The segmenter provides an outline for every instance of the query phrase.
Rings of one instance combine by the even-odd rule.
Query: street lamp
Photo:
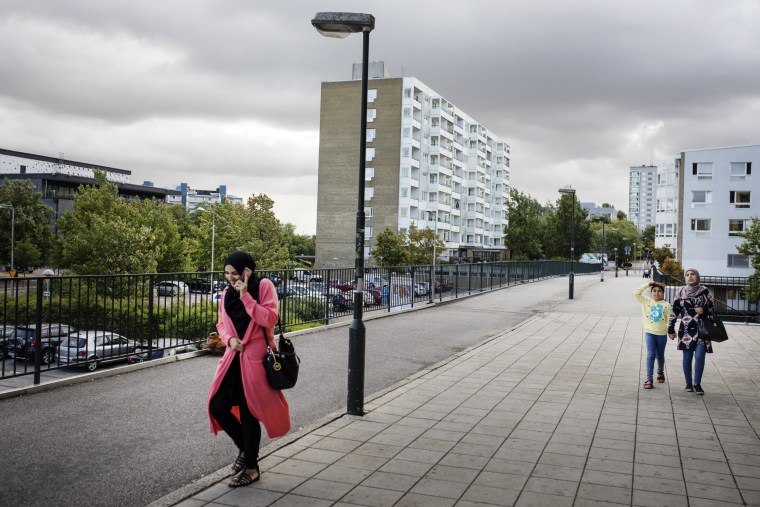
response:
[[[214,269],[214,259],[215,237],[215,214],[213,210],[208,210],[202,207],[197,207],[196,210],[198,211],[211,213],[212,217],[212,227],[211,250],[211,264],[210,271],[210,293],[213,297],[214,289],[214,277],[213,273]]]
[[[370,32],[374,29],[375,19],[372,14],[340,12],[318,12],[311,22],[320,34],[330,37],[342,38],[354,33],[362,32],[363,36],[363,45],[359,145],[359,177],[355,243],[355,276],[356,288],[354,292],[353,317],[349,332],[348,382],[347,395],[347,414],[364,416],[364,373],[366,330],[363,321],[364,259],[365,220],[364,205],[366,162],[366,150],[369,40]]]
[[[617,257],[618,248],[616,247],[614,248],[615,258],[615,276],[617,279],[618,275],[618,255]]]
[[[559,189],[558,192],[562,194],[570,194],[572,197],[571,220],[570,256],[569,290],[569,299],[574,299],[574,226],[575,204],[575,198],[576,190],[569,186],[567,186]]]
[[[0,204],[0,208],[6,208],[11,210],[11,261],[10,266],[12,272],[15,268],[14,262],[15,238],[15,208],[10,204]]]

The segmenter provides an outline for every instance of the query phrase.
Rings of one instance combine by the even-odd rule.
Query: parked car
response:
[[[355,289],[354,283],[346,280],[334,279],[336,280],[330,280],[329,283],[330,286],[338,289],[344,292],[350,291]]]
[[[188,285],[181,281],[163,281],[165,282],[160,282],[155,285],[157,296],[169,296],[182,295],[188,293],[189,291]]]
[[[282,279],[278,274],[274,273],[270,273],[265,276],[265,278],[269,279],[275,286],[275,287],[279,287],[281,285]]]
[[[322,276],[311,271],[302,269],[298,269],[293,271],[291,279],[300,282],[306,282],[304,283],[313,282],[322,282]]]
[[[0,328],[0,360],[6,359],[12,346],[14,335],[15,337],[15,327],[6,325],[1,327]]]
[[[43,365],[51,365],[55,360],[56,354],[56,350],[60,342],[69,334],[76,331],[75,327],[64,324],[56,323],[42,323],[40,330],[40,337],[37,336],[36,326],[20,326],[16,328],[13,339],[13,348],[8,352],[17,358],[27,360],[33,360],[38,342],[41,343],[41,359]]]
[[[330,297],[330,302],[332,306],[333,310],[341,312],[350,310],[354,307],[352,301],[343,294],[335,294]]]
[[[146,343],[140,345],[135,348],[134,353],[127,356],[127,363],[133,364],[175,355],[199,350],[198,344],[187,340],[171,338],[159,338],[152,341],[152,351]],[[148,356],[150,350],[150,358]]]
[[[190,292],[211,293],[212,281],[208,278],[193,278],[184,283],[186,283],[187,287]],[[213,280],[213,292],[224,290],[225,282],[218,280]],[[166,282],[162,282],[156,286],[166,283]]]
[[[424,296],[429,294],[429,283],[427,282],[423,282],[421,283],[416,283],[414,287],[414,292],[415,296]]]
[[[133,353],[140,344],[114,332],[89,330],[81,331],[72,334],[60,342],[58,350],[58,361],[60,365],[83,366],[89,371],[94,371],[103,363],[122,361],[127,361],[129,355]]]

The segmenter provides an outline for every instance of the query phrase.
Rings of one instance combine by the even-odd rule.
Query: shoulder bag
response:
[[[278,351],[273,351],[269,345],[265,328],[264,331],[264,336],[267,341],[267,353],[262,359],[262,363],[266,372],[267,381],[272,389],[279,390],[289,389],[294,387],[297,381],[300,363],[300,359],[295,352],[292,341],[284,337],[280,320],[278,315],[278,324],[280,335],[278,342]]]
[[[725,342],[728,338],[724,325],[717,317],[711,317],[705,316],[699,318],[699,339],[715,342]]]

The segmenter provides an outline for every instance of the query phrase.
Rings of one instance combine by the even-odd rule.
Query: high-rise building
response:
[[[673,161],[662,161],[657,165],[655,236],[655,248],[669,248],[673,258],[677,258],[677,236],[680,231],[678,214],[679,204],[679,178],[680,158]]]
[[[758,217],[760,185],[753,180],[752,169],[760,166],[760,145],[741,146],[690,150],[681,152],[680,157],[676,162],[678,169],[679,198],[677,211],[680,227],[677,233],[677,258],[686,266],[696,266],[702,273],[715,276],[747,277],[754,272],[748,257],[737,252],[736,247],[745,241],[739,234],[747,230],[751,223],[751,217]]]
[[[369,69],[365,197],[365,258],[371,266],[374,259],[370,256],[377,235],[387,227],[395,231],[407,232],[411,226],[432,229],[445,246],[438,258],[445,260],[498,260],[505,256],[504,237],[510,170],[510,147],[479,122],[462,111],[440,94],[413,77],[390,78],[382,62],[374,62]],[[355,258],[356,207],[358,183],[361,82],[355,69],[352,81],[322,83],[315,267],[350,266]]]
[[[630,167],[629,176],[629,211],[628,216],[629,220],[635,224],[640,232],[648,227],[655,225],[655,209],[656,189],[655,185],[657,170],[656,166],[638,166]]]

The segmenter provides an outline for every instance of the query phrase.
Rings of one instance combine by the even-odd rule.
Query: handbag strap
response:
[[[280,316],[278,311],[278,315],[277,326],[279,329],[280,339],[284,339],[284,334],[282,328],[282,326]],[[263,327],[262,328],[263,335],[267,346],[269,349],[269,345],[267,333],[267,329]]]

